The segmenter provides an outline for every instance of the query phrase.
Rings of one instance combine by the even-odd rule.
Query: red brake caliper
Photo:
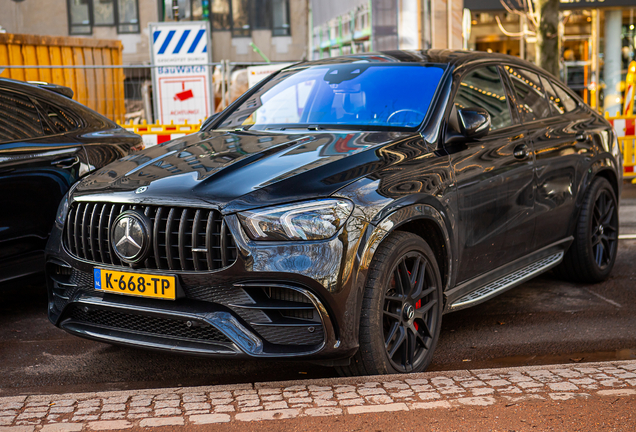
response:
[[[421,308],[421,299],[417,301],[415,305],[415,309],[417,309]],[[416,330],[420,330],[419,329],[417,322],[415,322],[413,323]]]

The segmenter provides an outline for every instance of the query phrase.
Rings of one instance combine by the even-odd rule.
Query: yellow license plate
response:
[[[176,300],[176,277],[152,274],[148,274],[128,272],[123,272],[105,269],[94,268],[94,285],[96,290],[136,296]]]

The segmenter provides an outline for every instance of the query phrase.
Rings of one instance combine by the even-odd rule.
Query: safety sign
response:
[[[212,106],[214,101],[211,74],[210,35],[209,22],[205,21],[197,22],[188,22],[150,23],[151,46],[155,115],[155,120],[162,124],[197,123],[206,119],[213,111]]]
[[[248,86],[251,88],[259,82],[273,73],[276,72],[285,67],[292,65],[292,63],[280,63],[276,64],[272,64],[261,66],[252,66],[247,68],[248,80]]]

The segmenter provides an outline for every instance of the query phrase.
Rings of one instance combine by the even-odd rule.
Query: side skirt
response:
[[[471,307],[486,301],[557,266],[562,260],[564,255],[574,238],[569,237],[561,241],[554,243],[504,266],[470,280],[459,285],[446,293],[445,313]]]

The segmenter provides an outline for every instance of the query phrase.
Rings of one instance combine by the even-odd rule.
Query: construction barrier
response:
[[[635,170],[636,164],[636,116],[632,115],[617,115],[611,118],[607,112],[605,114],[606,119],[610,122],[616,132],[623,157],[623,175],[624,179],[636,179],[636,174]]]
[[[189,134],[198,132],[200,130],[201,122],[194,124],[184,124],[176,125],[172,123],[170,125],[152,124],[148,124],[144,121],[140,124],[134,124],[131,122],[127,124],[123,124],[122,127],[141,136],[146,148],[172,140]]]
[[[122,66],[122,43],[118,40],[101,40],[89,38],[69,37],[57,37],[0,33],[0,77],[9,78],[24,81],[42,81],[70,87],[74,92],[74,99],[113,120],[123,121],[125,112],[124,99],[124,74],[122,69],[116,66]]]

